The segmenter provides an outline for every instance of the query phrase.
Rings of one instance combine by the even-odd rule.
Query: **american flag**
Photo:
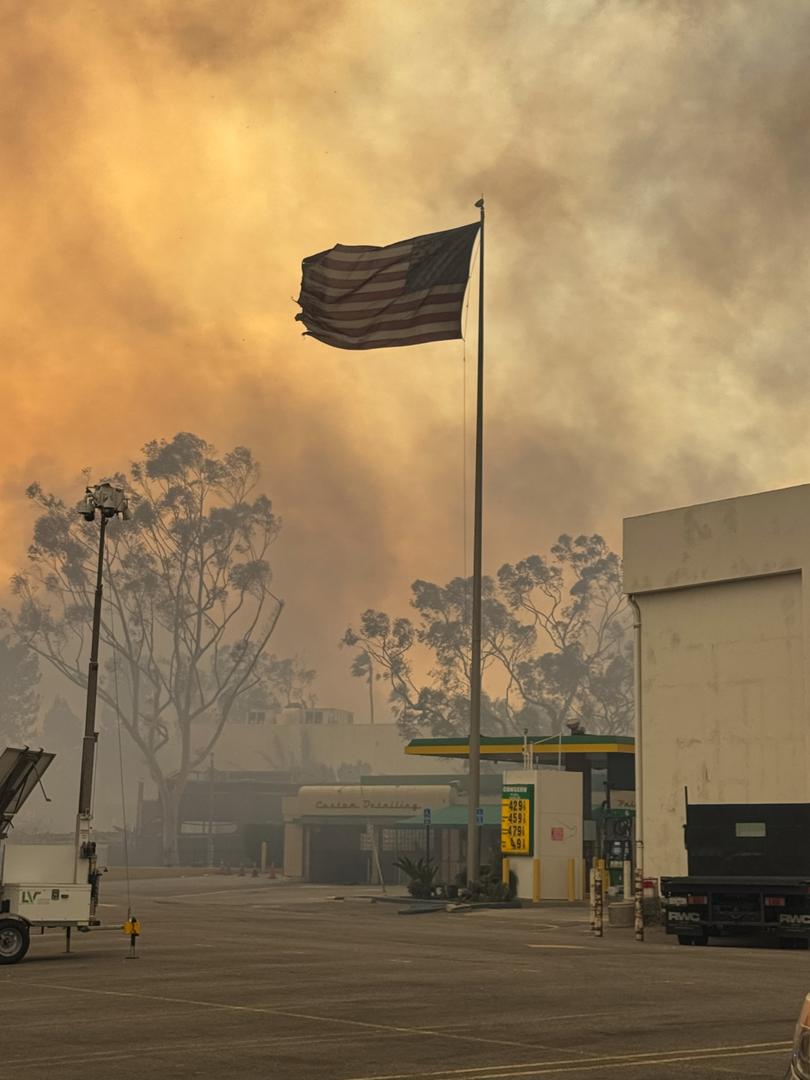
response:
[[[303,259],[301,292],[297,301],[302,310],[295,317],[307,327],[304,333],[332,346],[347,349],[367,349],[410,345],[461,337],[461,313],[468,280],[472,249],[480,224],[476,223],[449,230],[420,236],[383,247],[339,245]]]

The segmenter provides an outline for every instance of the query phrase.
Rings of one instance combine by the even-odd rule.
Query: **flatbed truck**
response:
[[[784,947],[806,949],[810,940],[810,804],[689,804],[687,797],[685,834],[688,868],[687,876],[662,877],[660,887],[666,932],[677,936],[682,945],[706,945],[712,936],[770,935]]]

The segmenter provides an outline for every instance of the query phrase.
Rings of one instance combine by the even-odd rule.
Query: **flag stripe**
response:
[[[353,343],[363,340],[391,340],[405,338],[411,336],[411,331],[408,326],[414,326],[410,322],[407,326],[399,328],[386,327],[371,331],[367,331],[357,334],[325,329],[325,333],[331,337]],[[458,327],[458,320],[442,318],[428,320],[416,327],[416,333],[423,334],[434,332],[448,332]]]
[[[438,321],[457,316],[458,304],[446,304],[426,305],[414,313],[408,312],[394,311],[370,317],[360,318],[348,318],[342,315],[319,319],[319,325],[340,332],[354,330],[364,327],[371,328],[377,326],[385,327],[393,324],[412,325],[429,320]]]
[[[358,330],[363,327],[370,331],[379,326],[386,326],[393,322],[405,324],[409,321],[413,322],[426,316],[443,321],[460,318],[462,295],[456,297],[443,295],[436,297],[430,296],[404,305],[400,302],[389,301],[385,307],[372,310],[360,307],[357,311],[346,311],[336,306],[316,312],[311,311],[310,319],[315,321],[313,328],[320,328],[341,331],[351,328]]]
[[[393,255],[360,258],[355,256],[351,259],[339,260],[327,255],[311,265],[307,269],[320,269],[339,273],[355,270],[371,273],[389,268],[398,264],[409,265],[411,252],[406,252]]]
[[[376,261],[384,262],[392,258],[400,259],[409,257],[413,248],[413,240],[408,240],[384,247],[369,247],[345,245],[338,245],[318,256],[312,256],[311,259],[318,259],[322,257],[326,260],[333,261],[337,264],[344,264],[355,261],[359,263],[363,261],[372,264]]]
[[[323,300],[338,302],[360,292],[364,295],[385,294],[398,296],[402,295],[406,280],[405,275],[400,272],[389,278],[385,275],[375,275],[373,279],[352,283],[348,283],[344,286],[325,285],[317,282],[310,282],[309,291],[315,296]]]
[[[358,312],[353,315],[339,314],[319,316],[318,323],[319,327],[328,328],[341,331],[366,327],[370,330],[378,326],[385,326],[396,322],[404,324],[428,317],[438,320],[447,320],[458,316],[458,303],[431,303],[426,301],[416,308],[404,311],[397,309],[371,315]]]
[[[344,320],[320,319],[318,328],[331,333],[357,337],[372,333],[376,330],[401,329],[411,326],[434,324],[458,324],[458,312],[457,305],[450,306],[444,305],[439,310],[431,309],[413,314],[407,313],[403,314],[395,313],[371,319]]]
[[[466,284],[461,285],[441,285],[407,294],[395,299],[386,301],[378,295],[374,303],[360,299],[336,302],[323,302],[307,294],[306,308],[324,317],[338,317],[344,313],[354,318],[356,312],[368,312],[370,317],[375,314],[395,311],[413,310],[417,308],[429,298],[431,302],[449,302],[454,299],[456,304],[460,304],[466,290]]]
[[[409,264],[401,260],[392,262],[384,268],[379,270],[369,269],[336,269],[320,264],[308,270],[308,279],[328,285],[370,280],[372,277],[376,280],[388,280],[394,277],[405,278]]]
[[[438,330],[431,332],[416,333],[410,334],[407,338],[375,339],[364,338],[353,342],[327,334],[308,332],[308,336],[312,336],[325,343],[344,349],[361,350],[409,345],[416,345],[436,341],[459,338],[458,327],[448,330]]]

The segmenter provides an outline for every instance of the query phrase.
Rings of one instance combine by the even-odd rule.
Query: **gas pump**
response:
[[[608,874],[609,889],[617,893],[622,889],[625,865],[628,861],[632,863],[634,852],[634,827],[635,811],[628,806],[612,806],[610,787],[606,784],[606,797],[600,808],[594,811],[598,832],[598,848],[604,861]]]

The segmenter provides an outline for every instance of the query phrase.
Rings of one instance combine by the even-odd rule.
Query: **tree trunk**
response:
[[[179,832],[179,807],[184,785],[170,782],[160,786],[159,792],[162,814],[162,834],[163,866],[177,866],[179,862],[178,836]]]

